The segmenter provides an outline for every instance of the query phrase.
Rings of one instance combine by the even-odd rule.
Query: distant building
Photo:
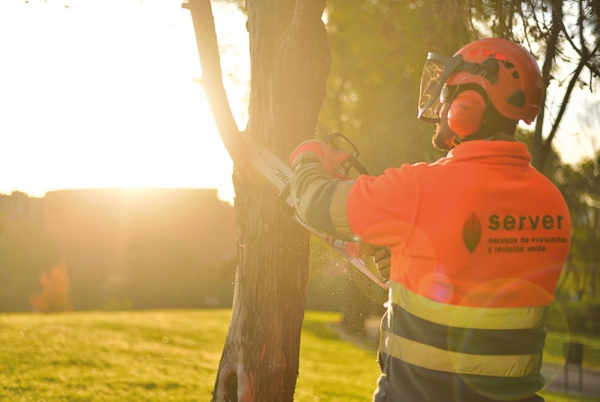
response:
[[[24,193],[16,191],[9,195],[4,195],[0,194],[0,218],[7,222],[18,223],[24,223],[37,225],[41,224],[42,204],[42,199],[38,198],[30,197]]]
[[[43,230],[56,240],[61,251],[70,269],[100,268],[118,272],[125,266],[127,248],[132,241],[151,236],[181,240],[193,249],[199,261],[208,264],[221,262],[235,255],[236,247],[235,219],[233,206],[217,198],[217,191],[213,189],[92,189],[88,190],[65,190],[48,192],[43,200]]]
[[[0,195],[0,236],[4,227],[24,223],[38,226],[46,236],[50,238],[61,259],[65,262],[73,281],[74,298],[81,301],[77,307],[91,308],[107,298],[119,287],[136,280],[132,275],[132,262],[137,257],[145,257],[149,265],[162,258],[168,258],[164,265],[166,271],[178,272],[175,265],[181,250],[188,262],[197,268],[216,267],[235,256],[236,248],[236,233],[234,209],[229,203],[219,200],[215,189],[89,189],[85,190],[65,190],[48,192],[44,198],[28,197],[25,193],[15,192],[10,195]],[[0,266],[0,282],[14,282],[15,268]],[[167,257],[163,257],[162,244],[167,244]],[[11,236],[8,230],[2,236]],[[144,256],[136,255],[143,250]]]

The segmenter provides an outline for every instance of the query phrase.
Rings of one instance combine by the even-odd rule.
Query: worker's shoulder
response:
[[[443,157],[433,162],[419,162],[411,164],[406,163],[395,169],[397,171],[405,173],[441,170],[445,170],[454,167],[455,161],[451,158],[447,157]]]

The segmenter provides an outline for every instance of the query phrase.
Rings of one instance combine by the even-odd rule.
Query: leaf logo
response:
[[[481,222],[477,216],[473,212],[467,219],[464,224],[462,234],[464,243],[470,253],[474,252],[474,251],[479,243],[481,236],[482,229]]]

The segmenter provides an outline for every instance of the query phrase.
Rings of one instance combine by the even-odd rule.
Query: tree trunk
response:
[[[223,352],[213,395],[213,401],[292,401],[298,373],[300,334],[305,302],[305,292],[308,275],[309,235],[278,207],[277,194],[250,166],[239,163],[234,166],[233,180],[236,196],[235,201],[238,247],[234,300],[231,323]],[[252,69],[248,133],[284,158],[302,141],[314,136],[319,111],[325,95],[325,85],[329,68],[330,56],[324,25],[321,19],[326,0],[246,0]]]

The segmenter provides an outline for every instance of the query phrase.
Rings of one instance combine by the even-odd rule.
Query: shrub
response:
[[[572,333],[584,333],[594,335],[600,335],[600,303],[584,302],[572,302],[564,301],[558,303],[560,312],[549,315],[546,325],[549,330],[561,332],[565,331],[565,323],[568,327],[568,331]]]
[[[45,312],[52,312],[71,311],[72,307],[70,303],[69,292],[69,278],[67,272],[66,266],[64,263],[54,267],[47,273],[41,275],[40,282],[42,290],[39,294],[30,296],[31,303],[34,311]]]

